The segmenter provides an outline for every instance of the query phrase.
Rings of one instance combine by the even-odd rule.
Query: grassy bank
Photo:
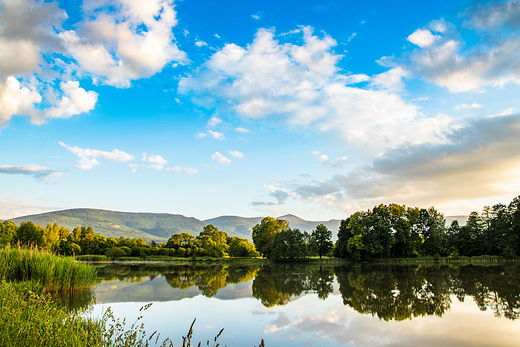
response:
[[[86,264],[79,263],[68,257],[61,257],[45,252],[33,249],[13,248],[5,248],[0,250],[0,279],[6,282],[22,282],[31,283],[32,289],[44,292],[71,291],[82,288],[88,287],[95,283],[96,279],[96,274],[95,269]]]
[[[144,325],[140,323],[142,315],[138,317],[133,325],[128,328],[123,320],[115,319],[109,308],[101,319],[92,319],[82,310],[69,310],[51,297],[48,293],[65,291],[74,292],[88,287],[96,283],[96,271],[91,265],[78,262],[69,257],[62,257],[33,249],[5,248],[0,250],[0,346],[19,346],[30,347],[53,346],[59,347],[78,346],[98,346],[102,347],[131,346],[174,346],[169,339],[162,341],[155,332],[148,336],[144,330]],[[192,325],[183,343],[183,347],[191,346]]]

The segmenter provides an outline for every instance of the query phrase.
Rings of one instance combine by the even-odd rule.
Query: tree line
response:
[[[404,258],[422,256],[450,256],[454,257],[463,256],[479,256],[486,255],[510,258],[520,255],[520,196],[514,198],[509,205],[499,204],[484,207],[482,213],[472,212],[469,216],[466,224],[461,227],[456,219],[448,227],[443,214],[438,212],[433,206],[427,209],[413,208],[395,204],[375,206],[372,210],[357,212],[341,222],[334,250],[334,256],[342,258],[346,258],[356,261],[365,261],[373,259],[390,258]]]
[[[141,238],[109,237],[96,233],[91,226],[77,226],[72,232],[68,229],[55,223],[49,224],[44,228],[29,221],[23,222],[18,227],[10,221],[0,222],[0,247],[10,246],[35,247],[42,249],[47,249],[55,253],[68,256],[73,255],[104,255],[112,259],[122,257],[142,257],[158,255],[177,257],[207,256],[214,257],[230,256],[235,257],[256,257],[260,255],[249,240],[237,237],[231,237],[211,224],[204,227],[203,231],[197,236],[186,233],[174,234],[170,237],[166,244],[159,244],[154,242],[148,243]]]
[[[341,222],[336,243],[332,243],[332,232],[323,224],[318,225],[311,233],[290,227],[287,221],[267,216],[252,228],[253,243],[243,238],[231,237],[211,224],[205,226],[198,236],[187,233],[173,234],[165,244],[149,244],[140,239],[106,237],[93,231],[92,227],[78,226],[71,232],[66,228],[49,224],[44,228],[29,221],[21,223],[19,227],[9,221],[0,223],[0,246],[15,244],[45,248],[62,255],[105,255],[111,258],[127,256],[144,257],[151,255],[162,255],[180,257],[207,256],[214,257],[263,257],[277,261],[301,261],[313,256],[333,256],[356,261],[366,261],[388,258],[411,258],[421,256],[450,257],[488,255],[509,258],[520,256],[520,195],[508,205],[500,204],[484,207],[482,213],[471,212],[465,225],[461,226],[455,219],[448,227],[444,215],[432,207],[428,209],[395,204],[381,204],[366,211],[357,211]]]

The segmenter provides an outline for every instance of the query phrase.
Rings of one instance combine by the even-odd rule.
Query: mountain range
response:
[[[235,236],[251,240],[252,227],[261,222],[263,217],[246,218],[237,216],[223,216],[205,220],[198,219],[177,214],[155,213],[138,213],[120,212],[96,209],[69,209],[14,218],[10,220],[17,225],[27,220],[44,227],[49,223],[61,225],[72,231],[76,226],[92,226],[95,232],[110,237],[142,238],[146,241],[166,242],[172,234],[186,232],[196,236],[202,231],[204,226],[212,224],[220,230],[225,232],[230,236]],[[311,232],[318,225],[322,223],[332,232],[334,240],[341,220],[317,221],[308,221],[293,215],[286,215],[277,218],[287,220],[292,228],[297,228],[301,231]]]

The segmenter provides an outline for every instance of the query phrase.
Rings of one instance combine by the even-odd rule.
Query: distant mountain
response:
[[[212,224],[229,235],[251,239],[252,228],[261,221],[263,217],[246,218],[237,216],[222,216],[202,221],[198,219],[174,214],[140,213],[119,212],[95,209],[71,209],[26,216],[10,219],[17,225],[27,220],[44,227],[49,223],[61,225],[72,231],[76,226],[92,226],[95,232],[110,237],[142,238],[146,241],[166,242],[172,234],[186,232],[196,236],[201,232],[206,225]],[[340,221],[336,220],[324,221],[307,221],[293,215],[286,215],[278,218],[287,220],[292,228],[297,228],[301,231],[311,232],[319,224],[324,223],[333,233],[333,238],[336,239]]]
[[[251,240],[252,228],[261,221],[264,217],[258,217],[248,218],[233,216],[222,216],[211,219],[204,220],[204,223],[208,224],[212,224],[229,235],[233,233],[241,234],[241,237],[245,237]],[[286,220],[289,224],[291,228],[296,228],[303,232],[306,231],[310,233],[320,224],[324,224],[328,229],[332,231],[334,241],[337,237],[337,233],[340,224],[340,220],[318,221],[308,221],[293,215],[288,214],[276,218]]]
[[[34,223],[45,227],[48,223],[62,225],[72,231],[76,226],[92,226],[95,232],[110,237],[118,237],[123,236],[129,238],[141,238],[147,241],[154,240],[160,242],[165,242],[172,234],[186,232],[197,236],[206,224],[195,218],[189,218],[181,215],[146,213],[133,213],[121,212],[93,209],[71,209],[65,210],[33,215],[10,219],[17,225],[24,221],[31,221]]]
[[[261,221],[264,217],[257,217],[249,218],[234,216],[223,216],[210,219],[202,221],[206,224],[212,224],[220,230],[225,232],[229,235],[236,233],[239,237],[251,239],[252,228]]]

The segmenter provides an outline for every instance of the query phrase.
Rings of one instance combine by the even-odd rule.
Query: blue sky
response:
[[[384,202],[423,207],[434,206],[446,215],[465,214],[499,202],[507,203],[520,193],[520,1],[437,1],[426,4],[414,1],[276,1],[122,0],[61,1],[1,0],[0,9],[0,219],[61,209],[85,207],[123,211],[176,213],[203,219],[224,215],[255,216],[293,214],[312,221],[347,217],[352,213]]]

